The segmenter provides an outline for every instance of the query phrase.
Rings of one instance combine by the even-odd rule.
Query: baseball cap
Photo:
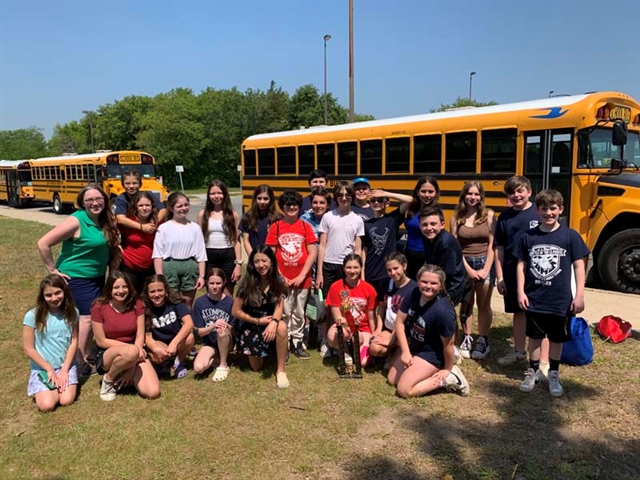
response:
[[[369,187],[371,186],[369,181],[367,178],[363,177],[358,177],[353,180],[352,185],[354,186],[359,183],[364,183],[368,185]]]

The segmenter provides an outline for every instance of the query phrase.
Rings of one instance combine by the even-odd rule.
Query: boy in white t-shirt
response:
[[[322,288],[325,299],[332,284],[343,277],[343,260],[349,254],[354,253],[360,255],[362,247],[362,238],[364,234],[364,223],[361,217],[351,210],[351,202],[354,197],[354,189],[348,182],[342,181],[334,186],[333,195],[338,205],[336,209],[326,213],[322,218],[319,229],[320,234],[318,256],[318,269],[316,279],[316,287]],[[323,340],[320,353],[323,358],[330,354],[330,349],[327,344],[326,339],[328,325],[325,321],[323,328]]]

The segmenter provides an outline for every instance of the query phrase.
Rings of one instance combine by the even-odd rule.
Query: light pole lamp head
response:
[[[550,90],[548,95],[549,97],[549,98],[555,93],[554,90]]]
[[[470,72],[470,77],[474,76],[475,74],[476,76],[476,72],[475,71],[471,71],[473,72]]]
[[[330,40],[332,38],[331,35],[327,34],[323,37],[324,42],[326,42]]]

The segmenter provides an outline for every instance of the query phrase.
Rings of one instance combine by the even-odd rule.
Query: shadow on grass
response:
[[[448,474],[456,480],[467,479],[594,479],[629,480],[638,478],[640,459],[640,438],[620,438],[604,430],[597,436],[586,437],[577,432],[590,414],[579,409],[584,400],[595,399],[603,394],[595,389],[572,381],[564,382],[566,396],[555,399],[549,396],[546,383],[541,383],[535,391],[527,395],[497,379],[488,384],[488,391],[495,399],[494,408],[498,416],[457,416],[453,421],[449,415],[436,415],[427,411],[408,415],[399,419],[399,426],[417,436],[418,448],[427,458],[435,463],[438,473],[432,478],[440,478]],[[342,464],[348,478],[357,480],[391,478],[412,480],[425,477],[423,473],[418,474],[410,467],[384,455],[363,455],[358,461]]]

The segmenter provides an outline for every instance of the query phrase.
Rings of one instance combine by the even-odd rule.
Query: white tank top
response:
[[[233,247],[228,241],[223,228],[223,224],[222,220],[217,219],[209,218],[208,223],[208,227],[209,235],[206,244],[206,248],[217,249],[223,249]]]

